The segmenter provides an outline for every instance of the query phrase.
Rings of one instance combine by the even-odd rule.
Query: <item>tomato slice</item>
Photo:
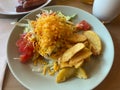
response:
[[[77,24],[76,23],[76,28],[80,30],[90,30],[91,28],[90,24],[86,21],[84,20],[82,20],[82,21]]]

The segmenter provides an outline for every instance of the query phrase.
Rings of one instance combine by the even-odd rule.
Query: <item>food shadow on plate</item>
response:
[[[104,55],[106,46],[105,45],[103,41],[101,39],[102,45],[102,53],[98,56],[94,56],[92,55],[89,60],[84,64],[86,65],[83,65],[83,67],[86,71],[87,75],[88,73],[88,78],[94,77],[94,75],[99,74],[101,74],[102,70],[103,67],[101,67],[105,64]]]

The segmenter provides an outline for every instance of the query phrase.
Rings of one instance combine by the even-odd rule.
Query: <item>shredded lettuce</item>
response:
[[[54,12],[51,10],[42,10],[42,13],[48,14],[52,14]],[[40,17],[41,17],[41,14],[40,13],[35,16]]]
[[[77,14],[74,14],[70,16],[65,16],[62,12],[58,12],[57,14],[62,17],[66,18],[67,21],[71,20],[73,17],[74,19]]]
[[[33,28],[29,19],[24,19],[28,22],[28,26],[26,28],[25,26],[24,33],[28,32],[32,32],[33,30]]]
[[[76,17],[77,14],[72,14],[74,15],[68,16],[64,15],[62,12],[58,11],[57,14],[58,15],[61,17],[67,18],[66,19],[67,21],[71,20],[71,19]],[[52,14],[54,12],[51,10],[43,10],[41,11],[47,14]],[[35,16],[40,17],[41,17],[41,14],[38,14]]]
[[[24,19],[28,22],[26,23],[16,23],[17,26],[24,27],[23,33],[32,32],[33,30],[33,28],[29,19]]]
[[[16,23],[17,26],[24,27],[28,27],[28,24],[24,23]]]

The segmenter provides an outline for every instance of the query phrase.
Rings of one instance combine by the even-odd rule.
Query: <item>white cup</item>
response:
[[[94,0],[92,12],[94,16],[95,16],[102,21],[106,23],[109,23],[110,22],[116,17],[120,14],[120,0]]]

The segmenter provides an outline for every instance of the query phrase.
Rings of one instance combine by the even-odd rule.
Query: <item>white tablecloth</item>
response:
[[[7,57],[6,53],[7,49],[6,51],[7,47],[7,43],[10,33],[12,30],[14,26],[14,25],[11,24],[11,22],[13,22],[17,20],[18,19],[12,18],[6,18],[3,16],[1,17],[0,18],[0,90],[2,90],[2,86],[4,78],[5,71],[7,63],[7,60],[6,55]]]

